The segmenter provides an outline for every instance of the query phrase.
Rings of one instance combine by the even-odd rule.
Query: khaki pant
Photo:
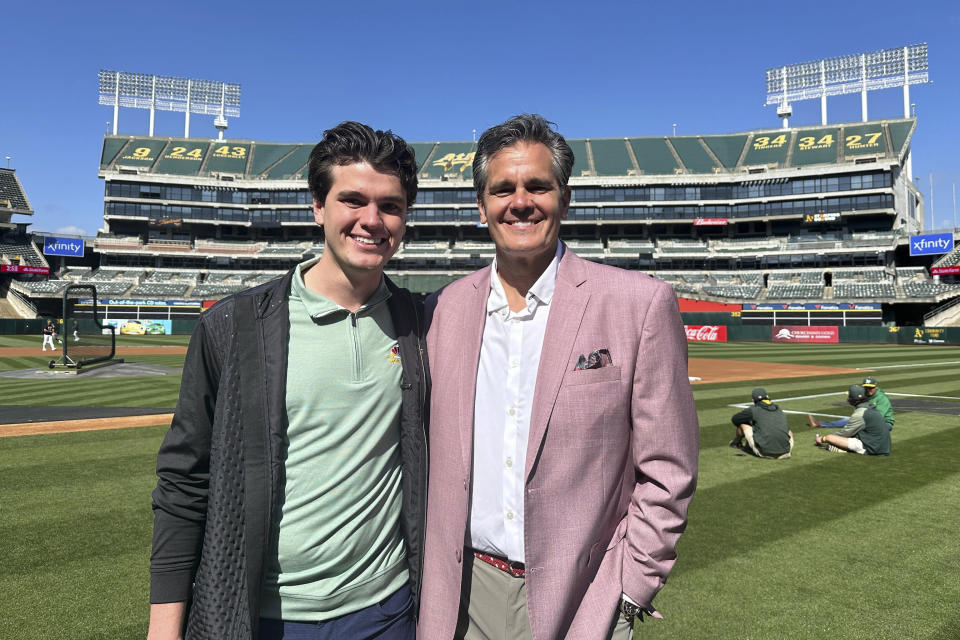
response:
[[[531,633],[527,610],[527,604],[524,579],[513,576],[475,558],[470,550],[465,550],[464,571],[459,614],[455,640],[531,640]],[[633,637],[631,624],[616,610],[616,619],[611,621],[608,640],[629,640]]]

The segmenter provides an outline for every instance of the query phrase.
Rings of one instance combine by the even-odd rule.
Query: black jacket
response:
[[[172,424],[161,445],[157,465],[158,484],[152,495],[155,518],[151,566],[151,603],[189,601],[185,639],[256,639],[259,617],[259,601],[271,522],[281,491],[284,464],[279,454],[286,428],[285,396],[289,329],[288,301],[293,270],[284,277],[224,299],[204,313],[192,337],[184,365],[180,396]],[[388,303],[398,337],[402,371],[402,404],[400,422],[400,451],[403,495],[401,525],[407,544],[407,556],[415,609],[419,605],[426,507],[427,464],[426,417],[429,384],[422,310],[407,292],[386,281],[392,293]]]

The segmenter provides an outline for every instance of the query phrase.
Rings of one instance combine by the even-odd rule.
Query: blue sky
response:
[[[280,142],[313,142],[330,126],[349,118],[392,129],[411,141],[462,140],[518,112],[539,112],[557,123],[560,132],[571,138],[670,135],[675,122],[678,135],[722,133],[779,126],[774,107],[765,107],[764,71],[767,67],[924,42],[928,42],[932,84],[911,87],[919,124],[913,142],[914,172],[930,206],[930,175],[934,183],[934,227],[953,226],[953,185],[960,181],[960,138],[957,125],[960,3],[941,0],[914,5],[882,1],[734,2],[558,1],[410,2],[170,2],[7,3],[4,9],[4,95],[0,102],[0,163],[9,155],[36,213],[34,231],[79,230],[92,235],[102,225],[103,183],[96,177],[102,140],[113,109],[97,105],[97,71],[103,68],[242,83],[241,117],[231,119],[228,137]],[[870,119],[902,117],[902,91],[892,89],[869,94]],[[859,94],[832,98],[828,106],[830,123],[860,120]],[[124,109],[119,116],[120,134],[147,135],[147,111]],[[795,103],[791,125],[819,124],[819,100]],[[182,136],[183,114],[160,113],[155,127],[158,136]],[[211,117],[192,116],[191,136],[216,136]]]

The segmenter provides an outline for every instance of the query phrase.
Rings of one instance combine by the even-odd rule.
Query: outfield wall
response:
[[[40,337],[42,328],[47,323],[48,317],[31,319],[0,319],[0,335],[29,335],[34,334]],[[193,319],[186,320],[171,319],[171,335],[188,335],[192,333],[197,321]],[[79,319],[79,334],[90,333],[100,333],[99,329],[93,321],[88,319]],[[58,334],[64,331],[59,321],[57,327]],[[73,331],[68,328],[68,333]]]
[[[789,326],[793,332],[805,329],[836,329],[836,340],[828,341],[834,343],[960,345],[960,327],[935,327],[857,326],[815,327]],[[683,323],[689,327],[725,327],[725,334],[720,341],[733,342],[808,342],[808,340],[774,340],[778,327],[759,325],[743,325],[735,312],[708,312],[704,313],[682,313]],[[0,319],[0,335],[40,335],[47,318],[30,319]],[[171,321],[171,335],[187,335],[192,334],[197,320],[175,320]],[[80,333],[100,332],[91,320],[80,320]],[[58,334],[63,330],[58,324]]]
[[[689,341],[762,342],[849,343],[931,345],[960,345],[960,327],[933,327],[817,326],[813,327],[795,326],[784,327],[778,326],[743,325],[738,322],[739,318],[725,318],[728,322],[706,322],[705,320],[725,320],[712,317],[720,314],[683,314]],[[725,327],[724,336],[718,340],[713,331],[698,331],[699,327]],[[704,340],[698,340],[693,337],[699,335],[714,336]],[[781,337],[784,329],[789,331]],[[692,322],[691,315],[697,316]]]

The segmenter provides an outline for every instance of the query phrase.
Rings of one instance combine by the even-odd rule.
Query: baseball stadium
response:
[[[570,182],[572,201],[560,238],[579,255],[594,261],[645,272],[674,285],[688,338],[689,368],[701,428],[700,478],[675,568],[655,604],[666,618],[637,625],[635,638],[957,638],[960,630],[957,527],[960,502],[960,246],[960,229],[925,229],[923,197],[911,176],[911,141],[920,121],[911,116],[793,127],[779,128],[684,136],[568,139],[576,158]],[[50,237],[28,231],[34,210],[16,171],[0,168],[0,476],[3,543],[0,547],[0,637],[89,639],[145,637],[156,452],[176,406],[187,343],[200,315],[220,298],[270,280],[324,249],[323,233],[314,220],[305,174],[314,140],[288,143],[233,139],[105,134],[95,172],[103,184],[103,225],[95,237]],[[420,191],[408,215],[406,236],[385,271],[394,282],[424,296],[491,262],[495,247],[480,220],[472,179],[475,141],[415,141]],[[823,420],[849,416],[845,390],[868,375],[877,379],[897,412],[890,457],[835,454],[815,446],[807,415]],[[750,403],[750,390],[760,385],[785,412],[797,444],[785,462],[754,458],[729,447],[733,414]],[[49,321],[55,326],[54,348],[41,350],[41,333]]]

